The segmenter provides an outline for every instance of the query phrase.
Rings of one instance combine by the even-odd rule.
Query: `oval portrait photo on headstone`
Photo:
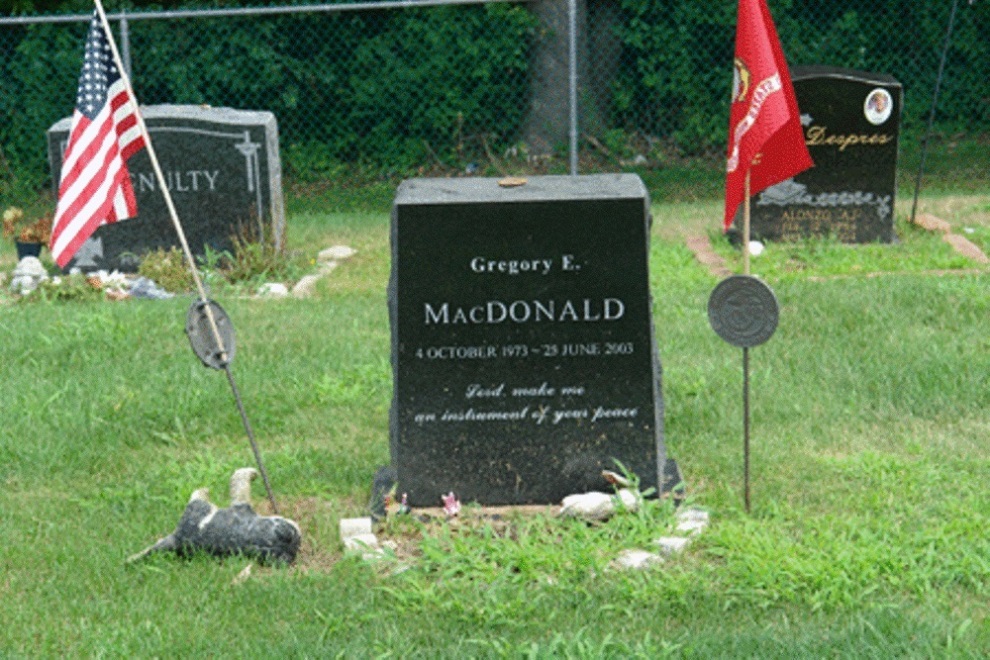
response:
[[[870,92],[867,96],[864,102],[864,113],[867,120],[874,125],[880,125],[886,122],[890,118],[893,108],[893,100],[891,95],[886,89],[878,88]]]

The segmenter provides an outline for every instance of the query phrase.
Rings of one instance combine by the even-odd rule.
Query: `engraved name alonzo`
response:
[[[472,305],[457,305],[446,302],[424,302],[424,325],[471,325],[513,323],[611,322],[619,320],[625,315],[626,307],[623,301],[614,297],[563,299],[546,298],[542,299],[488,300]],[[578,272],[582,268],[573,255],[566,254],[559,258],[493,259],[475,255],[468,263],[468,270],[477,275],[501,275],[513,277],[536,276],[546,276],[557,266],[561,272]]]

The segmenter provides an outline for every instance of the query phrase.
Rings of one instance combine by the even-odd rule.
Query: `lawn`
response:
[[[355,209],[318,196],[291,200],[289,247],[305,258],[328,246],[347,243],[358,252],[321,282],[310,300],[258,300],[231,290],[218,297],[237,327],[236,377],[282,512],[300,523],[305,537],[297,564],[287,568],[252,566],[250,578],[237,579],[251,560],[156,556],[129,566],[124,559],[172,530],[192,490],[205,486],[224,505],[229,475],[254,461],[225,377],[200,365],[182,332],[190,297],[161,301],[30,303],[2,301],[0,329],[0,485],[0,657],[607,657],[985,657],[990,651],[990,332],[990,268],[962,261],[938,238],[905,226],[900,202],[897,246],[843,246],[825,241],[770,248],[752,267],[773,286],[781,307],[781,324],[770,342],[752,350],[752,513],[742,507],[741,352],[722,342],[708,326],[706,302],[717,281],[684,246],[684,235],[710,232],[720,214],[714,202],[656,203],[650,264],[658,344],[664,368],[667,448],[685,474],[688,502],[711,513],[711,526],[681,554],[648,571],[617,571],[611,562],[623,548],[644,548],[669,531],[674,507],[664,500],[597,526],[544,515],[511,515],[497,525],[431,524],[392,518],[378,532],[401,541],[403,552],[374,562],[344,554],[337,532],[339,519],[366,515],[373,472],[389,460],[390,343],[385,288],[390,265],[387,202],[373,194]],[[966,196],[926,195],[923,207],[987,245],[990,196],[967,192]],[[716,239],[716,248],[738,272],[738,254]],[[265,490],[255,482],[254,503],[266,511]],[[5,245],[0,261],[8,272],[13,258]]]

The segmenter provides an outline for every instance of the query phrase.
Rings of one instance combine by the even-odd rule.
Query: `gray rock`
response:
[[[603,521],[613,516],[620,508],[630,511],[637,511],[639,504],[639,497],[632,490],[623,488],[612,494],[595,491],[567,496],[562,501],[560,515],[566,517],[575,517],[590,521]]]
[[[662,564],[664,560],[657,554],[642,550],[629,549],[621,552],[614,561],[613,564],[616,568],[641,570]]]
[[[260,297],[269,298],[283,298],[289,296],[289,290],[283,283],[265,283],[260,286],[257,291],[257,295]]]
[[[676,530],[682,532],[687,532],[693,534],[701,533],[708,525],[710,516],[706,511],[696,508],[691,508],[678,512]]]
[[[661,537],[655,541],[663,555],[668,557],[684,551],[690,542],[690,538],[680,537]]]
[[[157,300],[171,299],[175,295],[158,286],[153,280],[142,276],[133,281],[130,285],[128,291],[130,295],[136,298],[141,298]]]
[[[321,251],[317,257],[317,261],[321,262],[340,261],[345,260],[356,254],[356,250],[348,246],[336,245]]]

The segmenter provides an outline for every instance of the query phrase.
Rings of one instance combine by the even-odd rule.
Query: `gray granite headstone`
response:
[[[754,196],[751,203],[751,233],[754,238],[774,240],[793,240],[808,236],[832,236],[846,243],[889,242],[894,240],[894,210],[899,132],[903,95],[901,84],[890,76],[840,68],[818,67],[794,67],[791,72],[807,146],[815,166]],[[741,212],[736,219],[736,228],[742,227]]]
[[[643,488],[657,487],[665,458],[660,364],[655,345],[648,271],[649,201],[645,186],[636,175],[534,176],[523,185],[508,188],[489,178],[407,180],[397,189],[392,218],[392,273],[389,290],[394,386],[391,427],[391,452],[399,487],[413,506],[437,505],[441,494],[453,491],[463,500],[491,504],[556,503],[570,493],[611,489],[601,476],[602,469],[617,470],[616,459],[639,477]]]
[[[232,248],[231,236],[249,232],[267,237],[281,247],[285,221],[277,124],[271,112],[183,105],[157,105],[141,107],[157,157],[191,249],[196,256],[204,255],[207,247],[217,252]],[[137,217],[99,228],[68,265],[86,270],[136,270],[142,256],[149,251],[179,246],[179,241],[146,150],[142,150],[127,161],[137,201]],[[61,165],[72,119],[66,117],[48,130],[49,157],[57,194]]]

